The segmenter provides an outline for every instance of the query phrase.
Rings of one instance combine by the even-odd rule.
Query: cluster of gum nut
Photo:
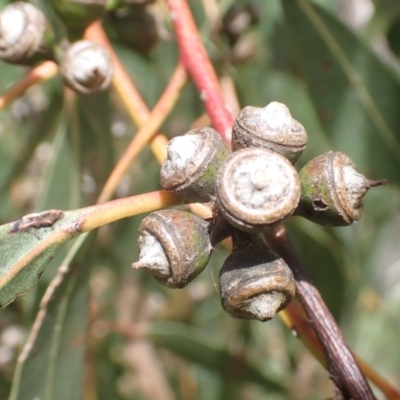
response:
[[[54,44],[54,34],[51,27],[42,11],[29,3],[17,1],[5,7],[0,14],[0,58],[10,63],[22,65],[31,65],[39,61],[50,60],[58,62],[61,77],[66,85],[76,91],[83,94],[92,94],[108,89],[113,75],[113,67],[111,57],[108,51],[100,45],[94,42],[86,40],[79,40],[71,44],[65,41],[57,47]]]
[[[140,260],[132,265],[136,268],[148,268],[158,281],[169,287],[183,288],[206,267],[214,246],[225,237],[232,236],[234,249],[221,268],[219,283],[223,308],[234,317],[267,321],[290,302],[296,292],[292,271],[261,239],[259,233],[276,226],[291,215],[301,215],[317,223],[337,226],[350,224],[361,217],[362,198],[369,188],[385,181],[370,181],[356,171],[350,159],[342,153],[329,152],[310,161],[298,174],[293,165],[306,146],[307,135],[302,125],[293,118],[285,105],[274,102],[264,108],[246,107],[239,114],[234,124],[232,136],[232,153],[214,129],[208,128],[196,129],[169,141],[168,156],[161,169],[160,182],[165,189],[181,196],[184,201],[206,203],[213,208],[213,217],[207,220],[178,209],[162,210],[151,214],[141,222],[139,236]],[[80,93],[91,94],[107,89],[113,74],[112,61],[108,51],[94,42],[82,40],[55,48],[53,32],[42,11],[29,3],[17,1],[7,6],[0,14],[0,58],[10,63],[31,65],[40,60],[49,59],[57,62],[65,84]]]
[[[266,321],[289,304],[295,294],[295,284],[292,272],[283,259],[273,252],[261,238],[262,231],[275,228],[290,215],[300,215],[319,224],[338,226],[348,225],[361,218],[363,197],[370,187],[385,183],[385,181],[370,181],[356,171],[353,162],[342,152],[328,152],[310,161],[298,173],[293,165],[305,148],[308,137],[303,126],[291,116],[289,109],[283,103],[273,102],[263,108],[248,106],[241,110],[235,121],[232,132],[232,152],[214,129],[207,127],[191,130],[184,135],[173,138],[168,144],[167,157],[160,170],[160,182],[163,188],[182,197],[184,202],[206,203],[213,211],[213,218],[203,219],[189,212],[178,209],[167,209],[154,212],[142,220],[139,229],[139,261],[133,264],[133,268],[145,268],[151,271],[157,281],[169,287],[183,288],[206,267],[214,246],[225,237],[232,236],[233,249],[219,273],[219,290],[223,309],[233,317]]]

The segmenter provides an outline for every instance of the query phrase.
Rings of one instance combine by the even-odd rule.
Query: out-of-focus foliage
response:
[[[341,326],[351,348],[393,383],[400,386],[400,178],[400,6],[398,0],[286,0],[190,1],[205,44],[219,74],[232,77],[240,104],[262,106],[273,100],[286,102],[295,118],[307,128],[310,143],[298,163],[300,167],[311,158],[329,150],[345,151],[356,163],[360,171],[372,179],[389,178],[389,185],[367,194],[363,220],[348,228],[326,229],[295,217],[286,224],[304,263]],[[0,312],[0,398],[7,398],[12,390],[12,400],[145,399],[318,399],[330,397],[332,388],[327,374],[277,318],[267,323],[234,320],[223,313],[217,290],[218,271],[227,254],[221,247],[216,248],[208,269],[184,290],[167,290],[155,282],[149,273],[131,270],[130,264],[137,259],[137,229],[142,215],[102,228],[85,243],[57,291],[30,357],[16,365],[20,347],[30,333],[42,296],[74,242],[63,247],[49,265],[35,289]],[[111,170],[136,131],[114,92],[72,100],[63,95],[61,80],[57,78],[33,88],[0,114],[0,224],[6,223],[29,213],[53,208],[66,210],[93,204]],[[169,19],[162,3],[148,9],[156,18],[161,37],[153,47],[139,54],[119,41],[116,30],[105,24],[118,54],[150,109],[165,88],[179,56]],[[159,189],[158,176],[159,166],[147,148],[135,161],[116,192],[121,197]],[[162,129],[170,137],[183,134],[204,111],[195,87],[190,83]],[[251,23],[237,36],[212,19],[212,4],[217,6],[221,18],[234,6],[251,12]],[[1,62],[0,87],[2,92],[27,71]],[[33,0],[55,20],[47,2]],[[0,0],[0,9],[9,2]],[[57,24],[57,35],[64,31]]]

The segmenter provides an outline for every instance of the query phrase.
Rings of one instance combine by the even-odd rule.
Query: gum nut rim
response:
[[[222,213],[229,222],[240,229],[252,231],[263,229],[282,220],[293,213],[299,202],[301,193],[300,182],[297,172],[290,162],[282,156],[270,150],[261,148],[246,148],[236,152],[229,156],[221,168],[217,180],[217,200]]]
[[[92,94],[107,89],[111,82],[113,71],[112,59],[107,49],[96,43],[88,40],[81,40],[72,44],[67,50],[60,64],[61,73],[65,81],[74,89],[85,94]]]
[[[250,134],[260,139],[276,144],[297,148],[301,150],[305,148],[308,138],[307,134],[303,126],[296,120],[292,117],[290,111],[283,103],[273,102],[262,108],[258,107],[248,106],[241,110],[236,119],[234,127],[234,133],[241,134]]]
[[[213,128],[207,127],[192,130],[181,136],[174,137],[168,144],[167,149],[167,157],[161,168],[160,177],[161,185],[167,190],[175,190],[187,187],[194,181],[201,176],[210,161],[213,155],[220,145],[222,140],[219,135]]]
[[[332,175],[332,181],[335,187],[335,191],[332,191],[332,194],[335,198],[336,207],[340,208],[340,213],[347,223],[351,223],[359,220],[362,216],[363,206],[362,198],[367,191],[368,190],[366,184],[368,181],[365,177],[357,172],[355,165],[349,157],[343,153],[339,152],[329,152],[331,164],[330,171]],[[352,187],[356,193],[352,193]],[[356,194],[356,200],[354,197]]]

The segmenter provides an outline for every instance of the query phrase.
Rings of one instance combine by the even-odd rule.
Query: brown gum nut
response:
[[[272,102],[263,108],[248,106],[241,110],[236,119],[233,127],[232,136],[232,146],[234,151],[244,148],[251,147],[255,147],[266,148],[277,152],[287,158],[293,163],[297,160],[306,146],[308,137],[304,127],[292,117],[289,110],[284,104],[276,102]]]
[[[273,226],[292,214],[298,204],[300,197],[300,182],[297,172],[289,161],[282,156],[270,150],[257,148],[247,148],[238,151],[229,156],[219,171],[216,188],[217,196],[217,202],[223,215],[233,226],[246,231],[260,231]]]
[[[151,214],[142,220],[139,229],[139,237],[140,257],[139,261],[133,264],[134,268],[148,268],[160,283],[173,288],[183,288],[203,270],[208,262],[212,248],[208,230],[209,226],[208,222],[190,213],[179,210],[160,210]]]
[[[39,49],[43,42],[47,24],[46,19],[42,11],[31,4],[24,2],[16,2],[4,8],[0,15],[0,57],[6,61],[14,63],[23,63],[28,61]]]
[[[226,312],[235,318],[254,319],[266,321],[274,317],[277,312],[286,307],[295,295],[295,285],[292,272],[285,262],[264,244],[249,245],[245,248],[235,250],[226,260],[220,272],[220,279],[219,283],[222,305]]]
[[[338,201],[337,204],[343,209],[345,218],[349,222],[357,221],[362,217],[363,206],[362,199],[368,189],[368,180],[362,175],[356,171],[354,164],[348,156],[340,152],[336,152],[332,154],[331,163],[331,171]]]
[[[72,44],[66,51],[60,63],[60,72],[66,85],[78,92],[84,94],[92,94],[100,92],[107,89],[110,85],[113,74],[113,67],[111,57],[108,51],[103,47],[95,42],[84,40],[80,40]]]
[[[193,129],[184,135],[173,138],[169,143],[167,149],[167,157],[162,166],[160,173],[160,182],[163,188],[182,196],[185,200],[202,202],[215,200],[215,181],[218,170],[230,153],[229,149],[217,132],[211,128],[205,127],[203,128]]]

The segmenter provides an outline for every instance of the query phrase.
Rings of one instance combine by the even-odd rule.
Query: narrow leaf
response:
[[[19,220],[0,226],[0,253],[2,257],[0,261],[0,306],[4,307],[18,296],[23,294],[30,288],[36,284],[46,265],[54,256],[61,245],[76,236],[79,232],[76,213],[65,213],[59,210],[49,210],[41,213],[29,214]]]
[[[74,244],[55,277],[48,288],[41,302],[40,308],[26,343],[19,357],[9,400],[78,400],[82,399],[85,363],[86,341],[86,332],[89,319],[89,291],[88,278],[90,271],[89,265],[92,257],[93,240],[85,240],[88,235],[82,235]]]
[[[207,339],[202,332],[196,330],[196,329],[180,323],[154,323],[144,330],[144,335],[160,346],[168,349],[182,356],[191,361],[201,364],[218,372],[225,377],[229,377],[229,370],[235,370],[234,364],[242,371],[242,375],[236,377],[244,380],[248,380],[261,385],[274,391],[280,391],[284,390],[284,384],[272,377],[267,375],[261,370],[244,359],[238,359],[232,355],[221,346],[217,346],[214,340]]]
[[[297,62],[301,69],[317,111],[321,124],[329,136],[336,149],[348,153],[360,170],[374,169],[376,176],[385,177],[394,182],[400,182],[398,171],[400,164],[400,122],[398,115],[400,104],[400,82],[394,72],[381,62],[368,46],[364,43],[348,28],[326,11],[303,0],[283,0],[282,2],[292,39],[295,45]]]

